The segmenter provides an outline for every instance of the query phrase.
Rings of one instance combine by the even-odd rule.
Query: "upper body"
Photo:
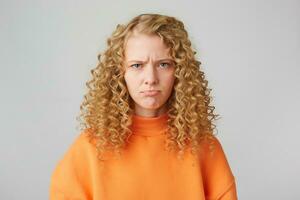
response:
[[[146,200],[183,200],[237,200],[235,180],[221,145],[217,138],[215,137],[216,148],[213,154],[208,153],[208,145],[203,142],[198,157],[194,157],[190,152],[186,151],[182,160],[178,159],[175,155],[165,150],[163,144],[165,136],[164,131],[166,128],[165,123],[168,117],[167,113],[158,117],[150,118],[134,115],[133,120],[133,133],[130,138],[130,144],[125,150],[121,158],[117,158],[109,157],[102,163],[97,159],[95,146],[89,140],[85,131],[81,133],[58,163],[51,177],[50,195],[50,199],[57,200],[75,199],[78,200]]]
[[[83,126],[89,128],[82,131],[57,165],[51,177],[50,197],[54,200],[66,199],[87,200],[93,199],[98,200],[169,200],[233,200],[237,200],[235,180],[221,145],[217,138],[213,137],[215,147],[212,154],[207,140],[201,140],[212,135],[213,130],[214,108],[210,103],[211,99],[204,74],[201,70],[199,61],[194,57],[195,52],[192,48],[190,40],[182,22],[173,17],[156,14],[142,14],[132,19],[127,25],[118,25],[116,30],[108,40],[108,47],[98,65],[92,72],[93,78],[87,83],[89,90],[80,107],[82,112],[80,117],[84,118]],[[105,152],[106,145],[115,149],[124,148],[121,157],[116,157],[108,153],[104,153],[105,161],[98,160],[98,152]],[[184,153],[181,160],[177,156],[178,152]],[[167,146],[180,151],[168,151]],[[89,140],[88,135],[92,135],[95,140]],[[195,155],[191,154],[190,150],[197,151]]]

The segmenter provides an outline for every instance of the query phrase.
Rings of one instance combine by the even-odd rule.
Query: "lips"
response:
[[[160,92],[157,90],[147,90],[142,92],[143,96],[154,96],[158,94]]]
[[[147,90],[143,91],[143,93],[146,92],[156,92],[154,91],[158,92],[158,90]]]

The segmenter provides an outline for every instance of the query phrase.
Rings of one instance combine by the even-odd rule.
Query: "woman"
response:
[[[82,131],[57,165],[51,177],[50,192],[50,199],[111,200],[132,200],[136,199],[163,200],[171,199],[176,200],[202,200],[206,199],[217,200],[237,200],[235,179],[220,143],[213,133],[215,126],[212,122],[218,115],[213,113],[214,107],[209,105],[211,100],[204,74],[200,69],[200,62],[195,59],[190,40],[182,22],[173,17],[156,14],[142,14],[132,19],[127,25],[119,25],[107,41],[108,47],[102,56],[98,55],[99,65],[91,71],[93,78],[87,85],[89,89],[81,106]]]

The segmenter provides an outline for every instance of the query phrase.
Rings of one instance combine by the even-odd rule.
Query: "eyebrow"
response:
[[[174,62],[174,60],[170,58],[163,58],[165,59],[161,59],[154,61],[156,62],[167,61]],[[131,60],[126,63],[136,62],[140,62],[144,63],[146,61],[133,60]]]

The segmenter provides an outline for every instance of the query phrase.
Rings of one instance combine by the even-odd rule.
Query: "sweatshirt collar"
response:
[[[150,136],[164,135],[168,127],[167,122],[167,121],[169,117],[167,112],[157,117],[147,117],[141,116],[134,114],[132,116],[132,128],[133,134],[137,135]]]

